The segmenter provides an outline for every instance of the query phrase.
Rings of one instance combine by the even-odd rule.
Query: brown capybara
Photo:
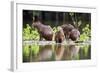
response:
[[[62,43],[64,41],[65,37],[63,30],[60,26],[59,29],[55,34],[55,39],[56,43]]]
[[[32,27],[33,27],[37,28],[40,35],[40,40],[41,38],[41,37],[45,39],[45,40],[52,41],[53,36],[53,32],[52,28],[48,25],[45,25],[41,23],[40,19],[36,16],[33,18],[33,22]]]
[[[63,24],[62,26],[61,24],[62,30],[63,28],[64,34],[66,39],[69,39],[70,35],[70,33],[72,30],[73,28],[74,30],[74,26],[70,24]]]
[[[76,41],[80,36],[80,31],[79,33],[78,29],[72,29],[72,31],[70,33],[70,37],[69,37],[71,40]]]
[[[73,41],[75,41],[79,38],[80,34],[79,30],[74,27],[73,25],[69,24],[65,24],[61,26],[64,32],[65,37],[67,40],[70,39]]]

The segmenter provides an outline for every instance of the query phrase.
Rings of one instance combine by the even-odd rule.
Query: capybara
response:
[[[73,41],[75,41],[79,38],[80,34],[79,30],[74,27],[73,25],[69,24],[64,24],[61,26],[64,32],[65,37],[67,40],[70,39]]]
[[[53,32],[52,28],[48,25],[46,25],[42,24],[42,23],[38,17],[36,15],[33,19],[33,22],[32,27],[33,27],[37,28],[40,35],[40,40],[41,38],[41,37],[45,39],[45,40],[52,41],[53,33]]]
[[[72,29],[72,31],[70,33],[70,37],[68,37],[74,41],[76,41],[80,36],[80,31],[79,33],[78,29]]]
[[[58,27],[58,30],[55,34],[55,39],[56,43],[62,43],[64,41],[65,37],[63,30],[61,27]]]
[[[61,24],[62,30],[63,28],[64,34],[66,39],[69,39],[70,35],[70,31],[71,33],[72,29],[75,29],[73,28],[75,27],[70,24],[63,24],[62,26]]]

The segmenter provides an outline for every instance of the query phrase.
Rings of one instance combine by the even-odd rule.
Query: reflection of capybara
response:
[[[40,61],[47,61],[51,60],[53,52],[52,47],[52,45],[47,45],[39,47],[42,49],[39,50],[38,59]]]
[[[32,26],[38,29],[38,31],[40,35],[40,40],[42,36],[45,40],[52,41],[53,33],[53,32],[52,28],[48,25],[46,25],[42,24],[39,18],[40,17],[35,16],[33,20],[33,22]]]
[[[79,30],[75,28],[74,27],[73,25],[69,24],[65,24],[61,26],[64,32],[65,37],[67,38],[65,39],[70,39],[74,41],[75,41],[79,38],[80,34]]]
[[[58,60],[66,60],[75,59],[77,55],[79,52],[80,47],[75,45],[68,45],[66,46],[61,44],[57,44],[59,45],[56,45],[55,52],[55,59]]]
[[[62,43],[63,42],[65,38],[63,30],[60,26],[59,29],[60,30],[55,33],[55,41],[58,43]]]
[[[57,60],[61,60],[63,56],[65,48],[64,45],[60,44],[57,44],[55,50],[55,59]]]
[[[69,60],[76,59],[80,49],[80,47],[75,45],[67,45],[67,47],[64,51],[63,58],[63,60]]]

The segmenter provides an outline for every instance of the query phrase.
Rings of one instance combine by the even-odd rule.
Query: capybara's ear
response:
[[[39,17],[35,15],[34,17],[33,15],[33,22],[37,22],[39,19]]]

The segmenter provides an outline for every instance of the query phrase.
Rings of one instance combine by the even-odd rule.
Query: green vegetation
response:
[[[57,27],[53,27],[53,31],[55,34],[58,30]]]
[[[91,30],[89,28],[89,24],[87,24],[86,27],[85,26],[82,30],[83,33],[80,35],[80,39],[78,40],[83,41],[89,41],[91,37]]]
[[[39,34],[37,29],[36,28],[32,28],[28,25],[30,24],[26,24],[26,28],[23,29],[23,40],[39,40],[40,38],[40,34]]]

